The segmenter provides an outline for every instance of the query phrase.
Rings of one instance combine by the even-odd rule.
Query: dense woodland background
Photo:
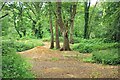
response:
[[[2,57],[3,77],[29,77],[34,76],[27,69],[28,66],[29,68],[29,64],[24,64],[25,62],[23,58],[16,54],[16,52],[24,51],[35,47],[44,45],[44,42],[50,42],[51,46],[50,45],[50,49],[57,49],[61,51],[78,51],[83,54],[86,53],[94,55],[87,61],[93,61],[97,63],[101,63],[105,64],[116,65],[120,64],[120,57],[118,51],[120,47],[120,43],[119,45],[120,39],[120,2],[96,2],[95,4],[91,4],[91,2],[87,1],[89,2],[1,2],[0,5],[1,5],[0,10],[0,23],[2,26],[2,36],[0,37],[2,41]],[[64,43],[61,46],[60,43]],[[19,65],[21,67],[15,67]]]

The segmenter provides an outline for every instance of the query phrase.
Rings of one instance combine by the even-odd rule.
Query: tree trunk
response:
[[[57,18],[58,22],[58,23],[60,27],[60,29],[63,34],[63,47],[59,50],[62,51],[67,51],[71,50],[69,44],[68,34],[68,30],[65,25],[62,18],[61,9],[61,2],[56,2],[57,6],[57,16],[58,20]]]
[[[70,10],[71,15],[70,26],[70,43],[73,44],[74,44],[73,34],[74,30],[74,18],[76,13],[76,9],[77,5],[73,4],[75,5],[71,5]]]
[[[63,47],[59,50],[62,51],[70,51],[71,49],[70,48],[68,36],[68,31],[65,31],[64,29],[63,34],[63,41],[64,39],[63,43]]]
[[[55,29],[56,35],[56,49],[59,49],[60,48],[59,37],[59,33],[57,21],[56,19],[56,25]]]
[[[74,31],[73,27],[74,23],[75,22],[71,21],[70,34],[70,43],[73,44],[74,44],[73,33],[73,29]]]
[[[51,2],[49,2],[49,18],[50,26],[51,38],[51,42],[50,49],[53,49],[54,47],[54,36],[53,32],[52,19],[52,14],[50,9],[51,5]]]
[[[84,30],[84,39],[88,39],[89,37],[88,30],[88,26],[89,16],[89,12],[90,2],[88,6],[88,2],[85,2],[84,11],[85,13],[84,17],[85,21]]]

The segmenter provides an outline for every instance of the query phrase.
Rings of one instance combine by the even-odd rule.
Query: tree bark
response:
[[[50,49],[53,49],[54,47],[54,36],[53,32],[52,19],[52,13],[50,9],[51,5],[51,2],[49,2],[49,18],[50,26],[51,38],[51,42]]]
[[[62,51],[71,51],[69,43],[68,35],[68,31],[64,30],[63,33],[63,38],[64,42],[63,40],[63,47],[59,50]]]
[[[68,34],[68,30],[65,25],[62,18],[61,9],[61,2],[56,2],[57,10],[57,11],[58,24],[60,27],[60,29],[63,34],[63,47],[59,50],[62,51],[67,51],[71,50],[69,44]]]
[[[56,25],[55,30],[56,34],[55,32],[56,36],[56,49],[59,49],[60,48],[59,37],[59,33],[57,21],[56,19]]]
[[[76,9],[77,5],[75,4],[73,5],[71,5],[70,10],[71,15],[70,24],[70,43],[73,44],[74,44],[73,34],[74,30],[74,20],[76,12]]]
[[[88,26],[89,16],[89,12],[90,2],[88,3],[89,2],[85,2],[84,11],[85,13],[84,17],[85,21],[84,30],[84,39],[88,39],[89,37],[88,30]]]

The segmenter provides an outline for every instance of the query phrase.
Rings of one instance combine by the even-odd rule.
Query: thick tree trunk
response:
[[[49,2],[49,18],[50,26],[51,38],[51,42],[50,49],[53,49],[54,47],[54,36],[53,32],[52,19],[52,14],[50,9],[51,5],[51,2]]]
[[[60,48],[59,37],[59,33],[57,21],[56,19],[56,25],[55,29],[56,35],[56,49],[59,49]]]
[[[63,47],[59,50],[62,51],[70,51],[71,49],[70,48],[68,36],[68,31],[65,31],[64,29],[63,34],[63,41],[64,39],[63,43]]]
[[[84,39],[88,39],[89,37],[88,30],[88,26],[89,16],[89,12],[90,2],[88,6],[88,2],[85,2],[84,11],[85,13],[84,17],[85,21],[84,30]]]
[[[63,47],[59,50],[62,51],[66,51],[71,50],[69,45],[68,32],[68,31],[63,21],[61,11],[61,2],[57,2],[56,5],[57,3],[57,13],[58,23],[60,27],[60,29],[63,34]]]

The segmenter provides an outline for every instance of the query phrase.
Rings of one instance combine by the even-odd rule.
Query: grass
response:
[[[58,61],[60,59],[56,57],[54,57],[49,60],[54,61]]]
[[[94,63],[95,61],[91,58],[93,57],[86,57],[88,58],[83,58],[83,62]]]

